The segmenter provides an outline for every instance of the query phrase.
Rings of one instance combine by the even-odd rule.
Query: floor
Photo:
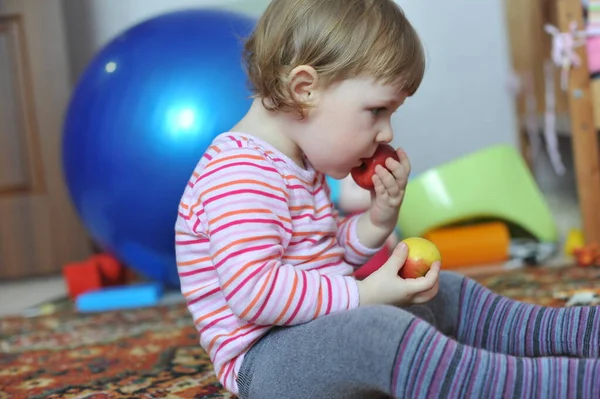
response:
[[[35,279],[20,281],[0,282],[0,316],[12,315],[17,314],[26,315],[29,308],[49,300],[66,296],[66,288],[62,276],[58,276],[40,279]]]
[[[62,276],[58,276],[41,279],[29,279],[31,280],[4,282],[0,281],[0,317],[13,315],[28,316],[36,316],[48,311],[53,311],[53,309],[44,308],[40,309],[38,305],[57,299],[64,299],[67,295],[67,291]],[[167,288],[159,300],[158,305],[166,305],[184,302],[184,297],[178,289],[171,288]]]

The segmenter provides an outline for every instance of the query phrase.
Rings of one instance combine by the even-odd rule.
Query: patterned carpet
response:
[[[215,378],[208,357],[197,345],[196,333],[186,309],[181,305],[90,315],[79,315],[67,310],[52,315],[33,318],[16,317],[0,319],[0,399],[11,398],[170,398],[232,398],[222,388]],[[600,268],[567,268],[563,269],[530,269],[477,279],[495,291],[527,302],[564,307],[565,301],[554,297],[556,292],[584,288],[600,291]]]

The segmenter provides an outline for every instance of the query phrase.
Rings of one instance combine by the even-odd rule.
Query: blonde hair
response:
[[[421,84],[425,67],[425,56],[419,37],[399,6],[392,0],[272,0],[245,44],[244,63],[254,96],[262,99],[263,105],[269,110],[296,111],[302,116],[306,105],[295,101],[286,83],[288,74],[298,65],[309,65],[317,71],[320,84],[326,85],[344,79],[369,76],[386,84],[401,84],[401,90],[412,96]]]

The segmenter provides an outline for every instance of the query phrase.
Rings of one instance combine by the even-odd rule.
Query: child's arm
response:
[[[385,241],[378,246],[373,248],[365,246],[359,238],[358,231],[360,227],[360,221],[364,212],[363,213],[345,217],[338,216],[338,228],[337,237],[339,245],[345,249],[345,260],[356,268],[361,266],[365,263],[376,253],[383,248]]]
[[[359,239],[357,230],[359,227],[359,220],[361,216],[370,204],[370,197],[367,192],[368,201],[364,201],[364,198],[357,194],[351,193],[354,197],[363,202],[364,209],[359,212],[358,201],[355,207],[351,210],[353,214],[341,216],[334,205],[332,212],[338,224],[337,239],[340,246],[345,249],[345,260],[356,268],[361,266],[365,263],[384,246],[384,241],[380,245],[372,248],[365,246]],[[347,181],[352,177],[348,177],[341,182],[344,186],[341,192],[347,195],[353,189],[366,192],[365,190],[359,187],[352,181]],[[326,178],[324,176],[322,183],[328,196],[330,196],[331,190]]]
[[[202,174],[202,191],[197,193],[198,206],[190,209],[208,232],[211,259],[218,276],[221,290],[229,306],[238,317],[256,324],[267,325],[290,325],[303,323],[324,315],[338,311],[357,307],[359,303],[358,285],[353,277],[338,275],[322,275],[316,270],[305,271],[286,262],[283,255],[292,235],[287,188],[283,177],[270,162],[257,152],[242,148],[221,154],[209,163]],[[198,289],[207,282],[199,280]],[[188,258],[193,258],[194,254],[190,253]],[[187,290],[195,289],[188,285]],[[186,250],[193,252],[193,247]]]

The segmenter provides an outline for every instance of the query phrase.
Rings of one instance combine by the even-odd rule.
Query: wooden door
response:
[[[39,276],[59,273],[64,263],[87,257],[91,252],[90,241],[71,204],[63,180],[61,162],[61,132],[63,118],[70,94],[70,85],[62,0],[0,0],[0,279]]]

